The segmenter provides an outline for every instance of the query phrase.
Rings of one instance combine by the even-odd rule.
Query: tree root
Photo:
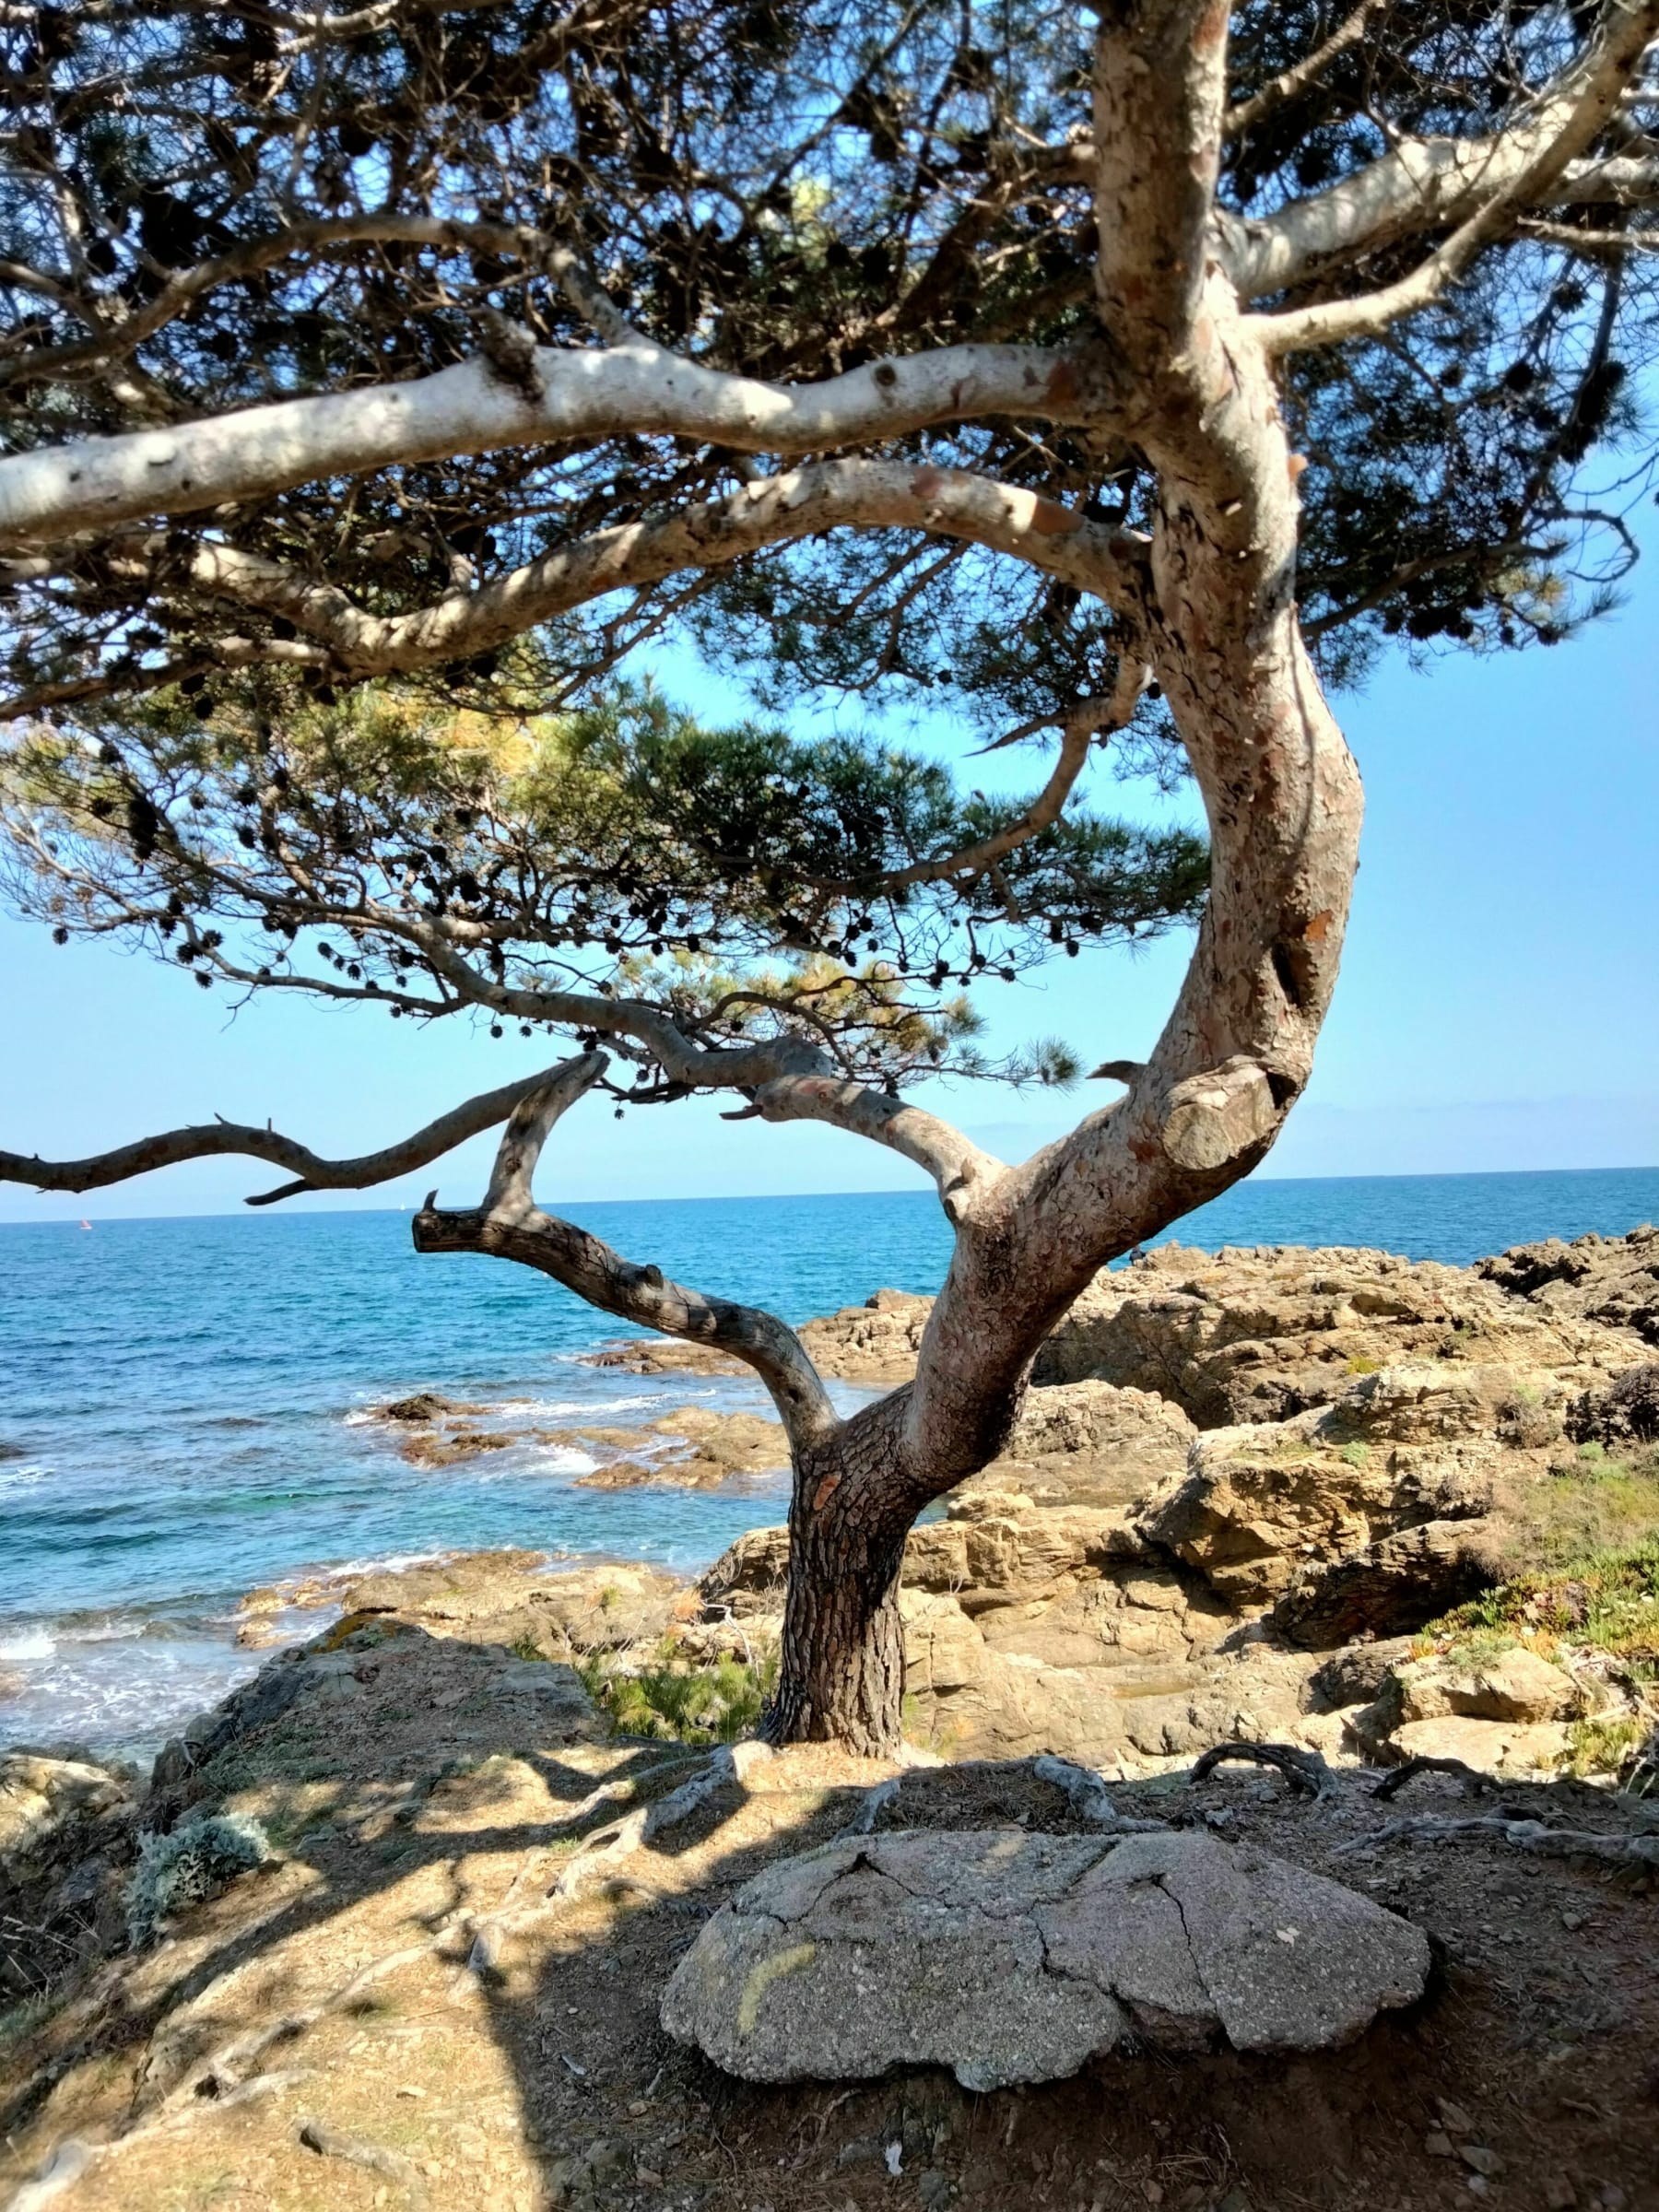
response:
[[[407,2193],[411,2212],[425,2212],[429,2200],[424,2178],[412,2160],[398,2152],[338,2131],[318,2120],[301,2119],[296,2130],[300,2144],[321,2156],[335,2158],[381,2175],[399,2184]]]
[[[1535,1819],[1491,1815],[1456,1818],[1433,1816],[1404,1816],[1337,1847],[1337,1856],[1394,1841],[1444,1841],[1480,1837],[1493,1838],[1533,1855],[1568,1859],[1585,1858],[1659,1875],[1659,1833],[1623,1837],[1549,1827]]]
[[[1388,1772],[1371,1791],[1372,1798],[1382,1801],[1393,1798],[1410,1782],[1425,1772],[1454,1774],[1464,1780],[1466,1794],[1485,1794],[1493,1786],[1492,1778],[1455,1758],[1415,1754]]]
[[[228,2041],[188,2072],[149,2116],[106,2145],[68,2139],[55,2147],[44,2168],[14,2196],[5,2212],[36,2212],[70,2188],[86,2173],[158,2135],[312,2077],[309,2067],[251,2076],[249,2071],[277,2043],[290,2041],[353,2003],[365,1990],[402,1967],[441,1955],[459,1933],[471,1937],[466,1967],[473,1975],[492,1970],[505,1936],[548,1916],[576,1897],[588,1880],[696,1813],[712,1795],[773,1754],[764,1744],[747,1742],[716,1750],[699,1772],[673,1791],[585,1840],[546,1897],[524,1908],[512,1906],[536,1853],[526,1855],[497,1912],[477,1917],[463,1911],[448,1915],[429,1938],[368,1961],[328,1995]],[[307,2120],[302,2125],[322,2138],[309,2144],[314,2150],[363,2164],[396,2157]],[[396,2174],[406,2187],[422,2186],[418,2171]],[[682,1763],[676,1760],[646,1771],[648,1775]]]
[[[1222,1762],[1245,1761],[1271,1768],[1282,1774],[1293,1792],[1318,1800],[1336,1794],[1336,1779],[1321,1753],[1290,1746],[1237,1741],[1216,1746],[1205,1751],[1195,1762],[1189,1777],[1194,1786],[1207,1779]]]
[[[839,1832],[836,1841],[856,1838],[872,1834],[883,1811],[900,1790],[902,1777],[895,1776],[883,1781],[865,1793],[850,1820]]]
[[[564,1813],[554,1825],[556,1830],[565,1830],[578,1825],[593,1813],[607,1804],[624,1802],[637,1795],[641,1785],[662,1775],[694,1763],[691,1758],[678,1757],[660,1761],[631,1775],[611,1780],[599,1785]]]
[[[1043,1753],[1031,1761],[1033,1776],[1061,1789],[1077,1816],[1098,1828],[1120,1834],[1170,1832],[1166,1823],[1129,1817],[1118,1812],[1100,1773],[1053,1755]]]

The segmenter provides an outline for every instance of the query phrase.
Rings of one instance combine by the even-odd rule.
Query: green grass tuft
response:
[[[692,1666],[674,1655],[674,1646],[665,1642],[647,1665],[631,1665],[616,1654],[602,1654],[577,1665],[589,1694],[606,1711],[618,1733],[692,1743],[734,1742],[753,1733],[777,1677],[777,1655],[771,1653],[751,1665],[728,1655],[710,1666]]]
[[[1565,1564],[1519,1575],[1448,1613],[1424,1632],[1436,1640],[1466,1641],[1479,1631],[1519,1636],[1538,1634],[1601,1650],[1620,1661],[1639,1681],[1659,1680],[1659,1536],[1651,1536],[1636,1546],[1596,1552]]]

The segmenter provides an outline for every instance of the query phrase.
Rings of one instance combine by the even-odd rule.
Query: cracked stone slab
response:
[[[735,2075],[759,2081],[869,2078],[905,2065],[944,2064],[972,2090],[1064,2077],[1118,2045],[1298,2052],[1342,2045],[1360,2034],[1379,2012],[1415,2002],[1426,1984],[1430,1955],[1423,1932],[1360,1895],[1291,1864],[1201,1831],[1087,1838],[1010,1830],[914,1831],[845,1838],[774,1865],[747,1884],[707,1924],[668,1983],[660,2008],[664,2029]]]

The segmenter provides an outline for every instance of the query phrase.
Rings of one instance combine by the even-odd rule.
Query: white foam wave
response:
[[[328,1581],[340,1581],[361,1578],[372,1573],[399,1573],[419,1566],[435,1563],[451,1556],[447,1550],[429,1550],[417,1553],[400,1553],[351,1559],[322,1571]],[[310,1581],[315,1578],[288,1578]]]
[[[60,1625],[57,1632],[60,1641],[68,1643],[90,1643],[136,1639],[146,1635],[152,1624],[142,1618],[114,1615],[99,1621],[70,1627]]]
[[[661,1399],[644,1394],[601,1399],[566,1400],[514,1399],[500,1402],[497,1410],[520,1418],[551,1418],[578,1417],[590,1419],[601,1415],[653,1407],[661,1404]]]
[[[23,1632],[20,1636],[0,1642],[0,1662],[13,1663],[51,1659],[55,1654],[57,1647],[53,1637],[42,1628]]]
[[[371,1409],[362,1408],[348,1412],[343,1418],[343,1425],[350,1427],[371,1425],[375,1423],[377,1417]]]
[[[542,1448],[532,1454],[529,1471],[539,1475],[575,1476],[594,1472],[599,1463],[588,1453],[576,1448],[554,1445]],[[483,1485],[516,1479],[513,1470],[489,1465],[477,1475],[476,1479]]]
[[[46,1480],[53,1470],[44,1465],[30,1464],[0,1467],[0,1493],[29,1488]]]

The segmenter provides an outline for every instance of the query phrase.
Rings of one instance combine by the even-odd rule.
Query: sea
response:
[[[744,1530],[782,1517],[783,1477],[715,1492],[581,1487],[606,1453],[582,1428],[641,1430],[685,1405],[771,1411],[757,1386],[732,1379],[636,1375],[582,1357],[631,1332],[537,1275],[480,1256],[418,1257],[405,1212],[369,1211],[0,1225],[0,1746],[74,1743],[140,1761],[266,1655],[236,1641],[244,1594],[485,1547],[524,1547],[572,1561],[613,1557],[699,1570]],[[794,1323],[865,1299],[880,1287],[932,1291],[947,1262],[949,1231],[930,1193],[582,1204],[571,1217],[625,1253],[700,1288],[766,1305]],[[1349,1244],[1458,1264],[1545,1235],[1618,1234],[1659,1216],[1659,1168],[1596,1171],[1261,1181],[1239,1186],[1171,1232],[1186,1245]],[[442,1469],[410,1465],[375,1407],[423,1389],[484,1408],[475,1421],[517,1441]],[[314,1635],[326,1615],[278,1615],[277,1632]]]

